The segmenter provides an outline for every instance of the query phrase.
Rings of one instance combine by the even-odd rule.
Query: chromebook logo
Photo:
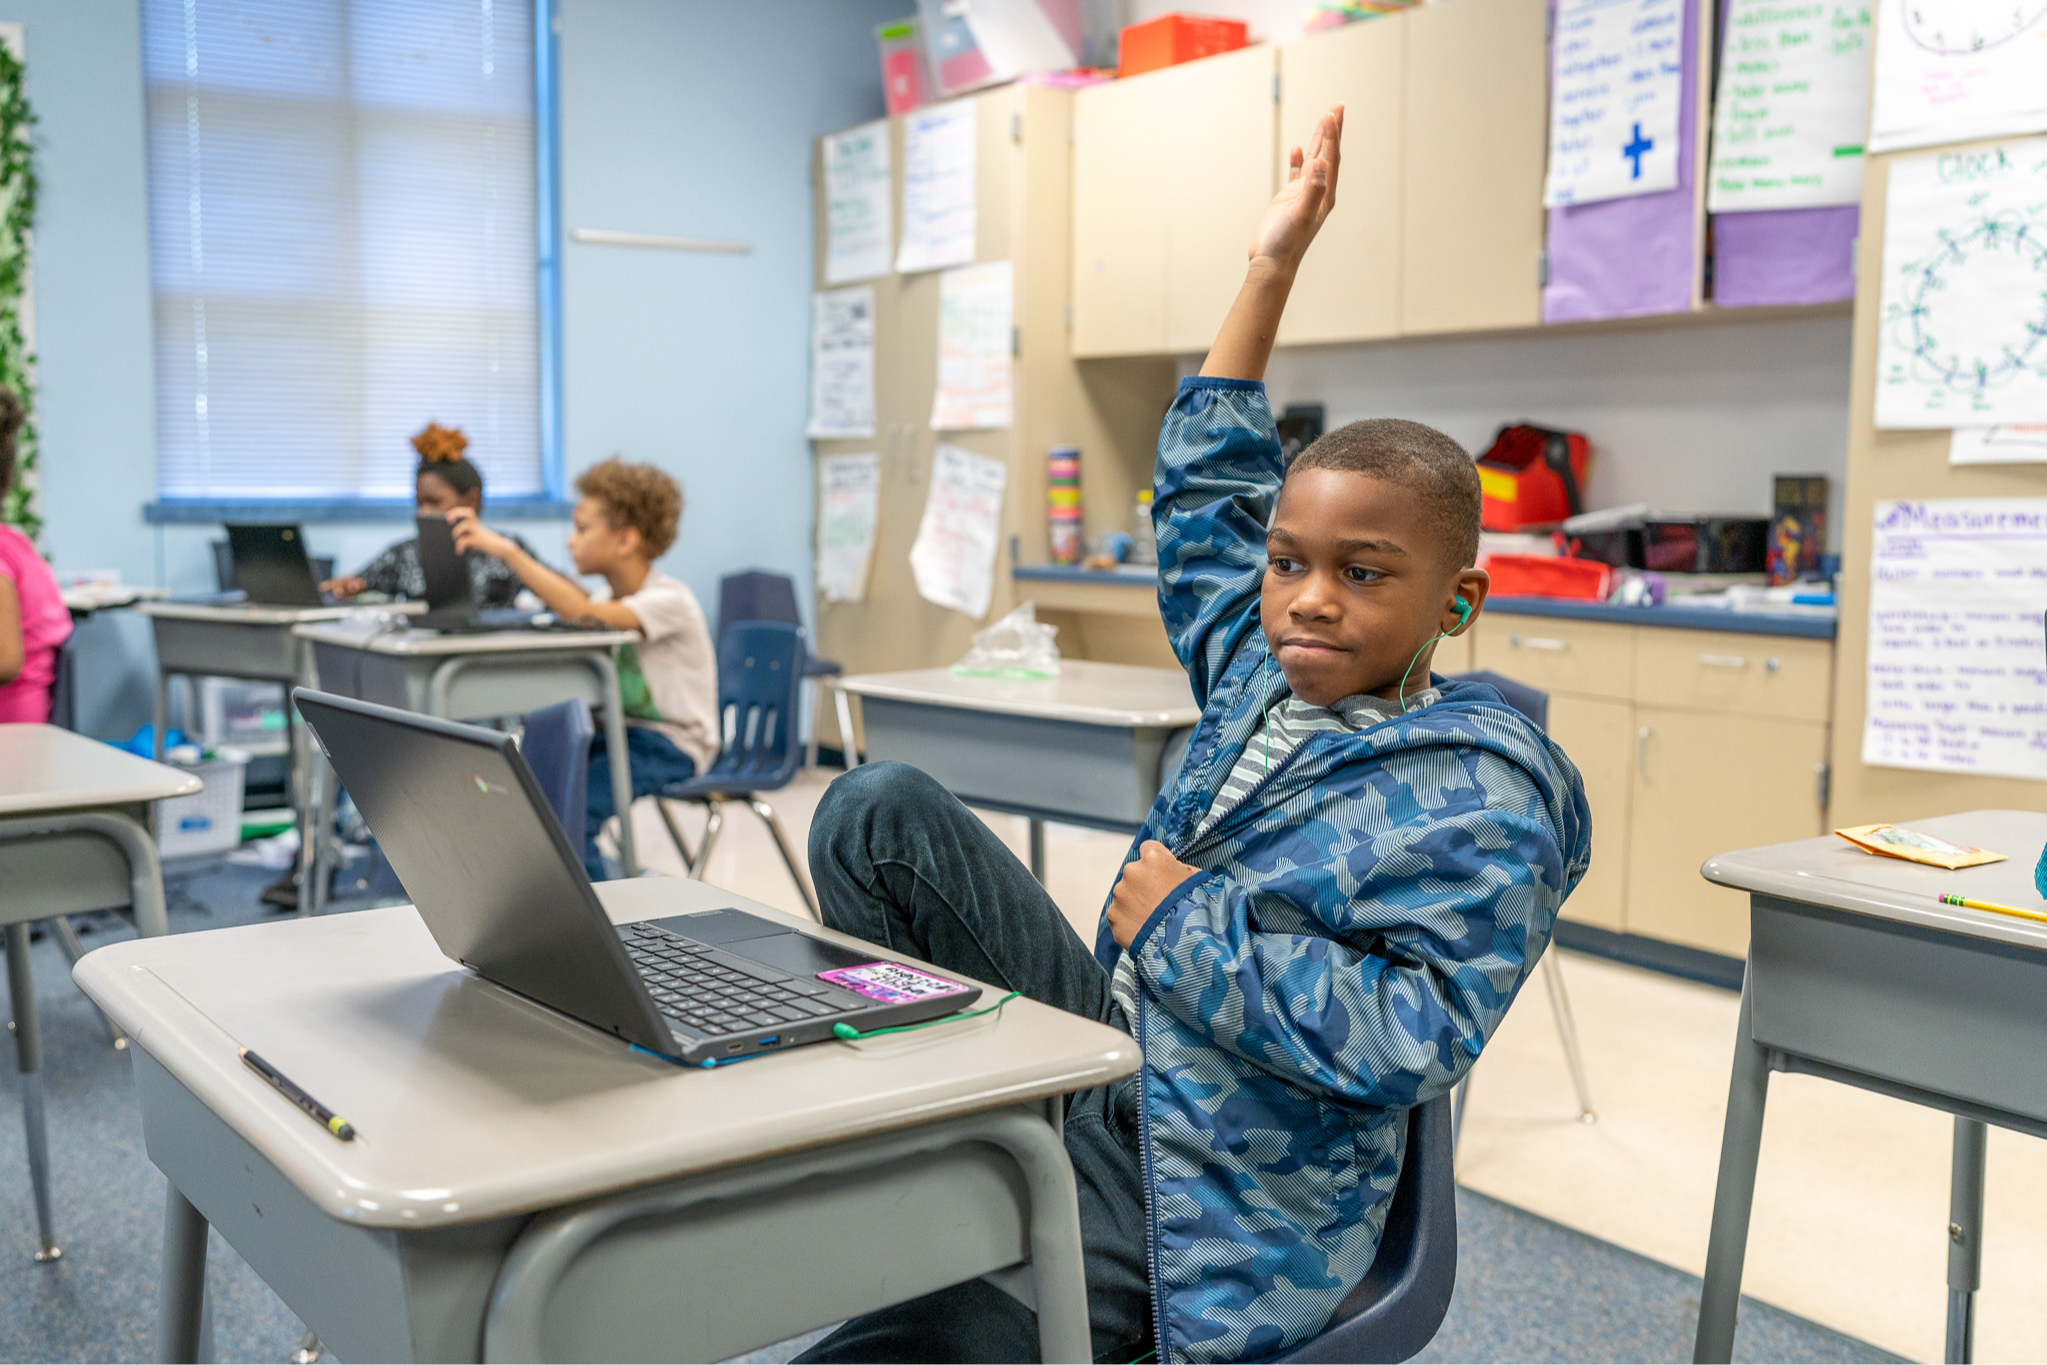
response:
[[[480,794],[498,793],[502,794],[505,790],[501,785],[488,782],[479,775],[473,775],[472,779],[476,788]]]

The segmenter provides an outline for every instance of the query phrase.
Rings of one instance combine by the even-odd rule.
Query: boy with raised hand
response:
[[[1146,1058],[1135,1080],[1074,1097],[1065,1129],[1079,1187],[1096,1359],[1266,1359],[1318,1333],[1371,1266],[1401,1166],[1407,1109],[1446,1091],[1469,1069],[1549,940],[1557,912],[1589,864],[1589,816],[1576,768],[1491,688],[1432,678],[1434,643],[1464,630],[1485,603],[1487,576],[1474,567],[1481,499],[1472,459],[1442,432],[1391,418],[1350,424],[1323,437],[1285,469],[1261,379],[1296,268],[1336,198],[1342,107],[1327,114],[1255,233],[1247,278],[1199,377],[1184,381],[1164,421],[1154,486],[1162,616],[1204,713],[1173,784],[1160,795],[1106,905],[1095,951],[1089,955],[1041,888],[981,823],[921,773],[896,765],[863,766],[832,784],[813,824],[810,862],[829,924],[1133,1032]],[[1035,1324],[1020,1304],[978,1280],[848,1323],[809,1355],[822,1360],[1034,1359]]]

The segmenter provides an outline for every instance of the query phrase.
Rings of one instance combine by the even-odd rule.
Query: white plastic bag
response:
[[[1037,622],[1034,602],[1028,600],[1001,619],[973,635],[971,650],[950,668],[953,674],[1027,679],[1058,678],[1060,655],[1054,639],[1058,628]]]

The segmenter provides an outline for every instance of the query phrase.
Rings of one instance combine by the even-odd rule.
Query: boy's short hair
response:
[[[1375,418],[1348,423],[1318,438],[1296,457],[1287,472],[1319,468],[1358,473],[1404,486],[1416,495],[1428,529],[1462,569],[1476,564],[1481,526],[1481,488],[1473,458],[1451,437],[1425,424],[1397,418]]]
[[[648,560],[657,559],[673,545],[684,503],[682,489],[673,477],[652,464],[629,464],[616,455],[583,471],[574,485],[579,496],[595,498],[604,505],[607,518],[615,528],[631,528],[639,531]]]

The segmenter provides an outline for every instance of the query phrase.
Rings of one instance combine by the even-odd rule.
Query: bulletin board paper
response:
[[[827,210],[826,284],[838,285],[889,274],[892,239],[890,129],[885,119],[824,138],[824,170]]]
[[[1877,503],[1872,563],[1863,762],[1873,765],[2047,780],[2047,513],[2047,499],[1958,499]]]
[[[2045,0],[1879,0],[1869,150],[1888,151],[1947,142],[2047,131],[2047,6]]]
[[[999,460],[978,456],[942,442],[935,449],[928,496],[909,559],[919,594],[933,603],[956,610],[978,620],[985,617],[992,599],[993,575],[1000,535],[1001,508],[1006,480],[1006,466]]]
[[[935,430],[1003,429],[1012,424],[1013,271],[1007,260],[945,271],[941,276],[938,315],[937,379],[930,425]]]
[[[907,273],[969,263],[976,255],[977,223],[977,106],[970,98],[919,110],[905,116],[902,233],[895,269]]]
[[[820,592],[831,602],[856,602],[864,600],[877,533],[881,462],[876,452],[824,456],[819,462],[819,504],[817,530],[817,579]]]
[[[1558,0],[1555,12],[1549,167],[1543,204],[1552,208],[1670,190],[1678,184],[1679,117],[1681,101],[1684,0]]]
[[[1855,204],[1860,202],[1869,86],[1871,0],[1817,0],[1788,4],[1783,0],[1727,0],[1726,33],[1714,119],[1707,209],[1719,213]]]
[[[874,289],[865,286],[813,294],[812,399],[807,435],[814,439],[869,438],[875,435]]]
[[[1897,160],[1889,169],[1875,417],[1880,428],[1918,428],[2047,423],[2047,138]]]
[[[1979,464],[2022,464],[2047,463],[2047,425],[2010,424],[1983,428],[1958,428],[1951,434],[1950,463],[1956,465]]]

